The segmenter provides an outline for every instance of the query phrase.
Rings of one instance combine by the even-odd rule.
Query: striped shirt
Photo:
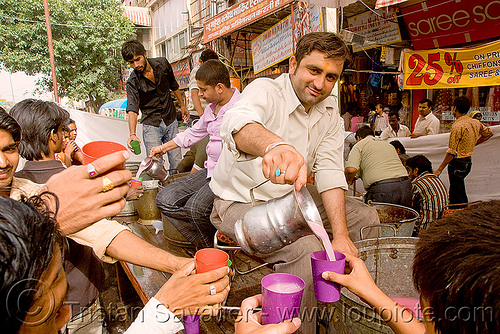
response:
[[[430,223],[440,218],[444,209],[448,204],[448,200],[447,189],[439,177],[432,173],[424,172],[412,180],[413,202],[413,208],[421,214],[415,225],[415,232],[419,233],[419,231],[427,228]]]

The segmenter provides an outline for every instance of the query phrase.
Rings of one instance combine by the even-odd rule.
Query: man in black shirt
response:
[[[172,68],[168,61],[164,57],[152,58],[147,58],[144,46],[136,40],[129,40],[122,45],[122,57],[134,70],[128,79],[126,87],[127,97],[127,109],[129,124],[130,136],[127,142],[128,146],[131,151],[130,141],[135,140],[140,141],[136,134],[136,128],[139,109],[143,112],[140,121],[143,125],[143,138],[146,152],[150,151],[152,147],[158,146],[169,141],[174,138],[178,131],[177,127],[176,110],[170,92],[172,91],[181,105],[181,112],[186,122],[189,118],[189,114],[174,76]],[[180,148],[167,152],[170,168],[176,168],[181,159]]]

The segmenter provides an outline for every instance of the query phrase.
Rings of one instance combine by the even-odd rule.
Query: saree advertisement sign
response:
[[[404,76],[403,89],[442,89],[471,87],[500,85],[500,41],[498,41],[477,47],[465,49],[437,49],[406,52],[404,55]]]
[[[415,49],[428,49],[460,44],[491,38],[497,37],[500,26],[500,0],[484,0],[478,1],[468,0],[456,1],[428,0],[418,4],[402,8],[401,12],[407,27],[412,42]]]

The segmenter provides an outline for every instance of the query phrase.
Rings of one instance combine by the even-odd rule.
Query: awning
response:
[[[147,8],[141,7],[128,6],[124,6],[125,10],[125,15],[133,22],[137,25],[146,26],[151,26],[151,16],[150,16]]]
[[[309,3],[323,7],[336,8],[348,6],[348,5],[356,2],[359,0],[310,0]]]
[[[127,99],[125,98],[121,98],[123,99],[112,100],[114,101],[109,101],[105,103],[100,107],[99,111],[101,112],[102,109],[126,109],[127,105]]]
[[[409,0],[377,0],[375,7],[375,9],[380,9],[380,8],[389,6],[401,3],[408,1]]]

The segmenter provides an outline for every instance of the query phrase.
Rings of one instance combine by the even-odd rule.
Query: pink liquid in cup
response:
[[[336,261],[329,261],[326,251],[318,251],[311,254],[311,260],[313,279],[314,290],[316,299],[323,302],[329,303],[338,301],[340,298],[340,294],[341,286],[336,283],[328,281],[322,278],[322,273],[326,271],[335,272],[340,274],[344,274],[345,262],[345,255],[339,252],[335,252]]]
[[[299,284],[295,283],[285,282],[275,282],[266,288],[272,292],[279,293],[294,293],[298,292],[302,290],[302,288]]]
[[[335,254],[331,243],[328,235],[324,227],[313,222],[308,222],[308,224],[311,229],[316,236],[321,240],[330,260],[332,261],[336,261]]]
[[[302,279],[294,275],[283,273],[274,273],[265,276],[261,281],[262,289],[262,324],[276,324],[293,318],[298,317],[305,283]]]

